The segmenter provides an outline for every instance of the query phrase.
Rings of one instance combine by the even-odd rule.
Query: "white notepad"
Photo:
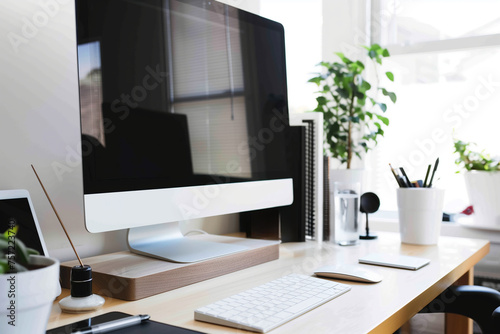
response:
[[[360,263],[392,267],[413,270],[417,270],[430,263],[429,259],[411,256],[407,256],[396,254],[391,254],[373,253],[359,259]]]

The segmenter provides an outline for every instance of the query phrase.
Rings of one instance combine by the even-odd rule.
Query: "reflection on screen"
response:
[[[86,193],[234,182],[286,177],[283,125],[287,122],[286,97],[286,78],[281,27],[263,21],[222,4],[201,1],[117,0],[79,0],[78,5],[78,49],[80,72],[81,116]]]

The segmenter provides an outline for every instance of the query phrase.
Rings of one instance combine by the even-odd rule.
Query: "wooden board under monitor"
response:
[[[83,263],[92,267],[93,277],[93,293],[100,295],[131,301],[140,299],[240,270],[279,258],[279,241],[240,238],[212,235],[197,235],[190,238],[227,243],[233,243],[248,247],[248,250],[233,254],[196,263],[174,263],[139,255],[126,251],[102,255],[83,259]],[[63,288],[70,288],[70,272],[72,267],[79,265],[79,261],[69,261],[61,264],[61,279]]]

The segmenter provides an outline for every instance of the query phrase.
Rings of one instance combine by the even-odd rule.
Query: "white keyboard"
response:
[[[195,319],[201,321],[258,332],[265,333],[303,314],[316,307],[329,301],[350,290],[350,286],[320,278],[296,274],[291,274],[205,306],[195,310]]]

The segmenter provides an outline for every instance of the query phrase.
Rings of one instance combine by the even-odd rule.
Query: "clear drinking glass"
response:
[[[333,203],[333,219],[330,220],[333,225],[330,229],[334,236],[330,235],[330,240],[332,240],[336,243],[343,246],[354,245],[358,243],[359,237],[359,229],[360,221],[359,217],[360,195],[360,183],[338,182],[333,182]]]

